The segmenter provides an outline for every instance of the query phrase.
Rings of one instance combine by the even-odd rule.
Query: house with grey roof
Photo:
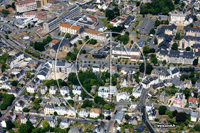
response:
[[[71,123],[69,119],[62,119],[61,123],[60,124],[60,128],[63,129],[69,128],[70,124]]]
[[[71,127],[68,133],[81,133],[81,129],[80,129],[77,127]]]
[[[49,116],[44,117],[44,121],[45,119],[49,124],[49,126],[55,128],[57,124],[57,117],[56,116],[52,116],[48,115]],[[42,126],[42,123],[41,124]]]
[[[190,47],[192,50],[192,46],[195,44],[196,44],[200,43],[200,37],[196,36],[182,36],[179,42],[179,46],[178,49],[183,51],[188,47]]]
[[[26,124],[26,122],[27,122],[29,118],[29,114],[22,114],[20,120],[21,125],[22,124]]]
[[[191,36],[200,37],[200,29],[198,28],[190,27],[192,26],[188,25],[184,27],[184,35],[187,36]]]
[[[54,95],[58,93],[58,90],[56,86],[51,86],[49,90],[49,94],[52,95]]]
[[[190,113],[191,117],[190,121],[195,122],[197,122],[198,114],[199,113],[194,111]]]
[[[122,124],[123,123],[124,113],[121,112],[117,113],[117,114],[115,118],[116,121],[120,124]]]

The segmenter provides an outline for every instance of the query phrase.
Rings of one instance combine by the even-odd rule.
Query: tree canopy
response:
[[[173,43],[172,47],[170,48],[173,50],[177,51],[178,49],[178,44],[177,43]]]
[[[159,113],[160,115],[164,115],[167,109],[167,107],[165,106],[160,106],[159,109]]]
[[[146,3],[140,7],[140,14],[147,14],[149,13],[155,15],[161,14],[166,15],[168,15],[169,12],[175,9],[175,7],[172,1],[173,0],[155,0],[153,1],[151,2],[153,3]]]

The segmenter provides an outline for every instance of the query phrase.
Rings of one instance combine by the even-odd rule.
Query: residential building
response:
[[[37,78],[41,80],[45,80],[48,79],[49,76],[51,72],[52,64],[52,60],[51,62],[50,60],[46,62],[40,70],[38,74],[37,73]]]
[[[109,116],[110,116],[111,119],[112,112],[109,110],[104,109],[102,112],[102,114],[103,114],[105,118]]]
[[[135,90],[134,88],[132,94],[135,98],[139,98],[141,95],[141,94],[143,87],[141,83],[138,87],[137,86]]]
[[[174,24],[178,26],[184,26],[188,25],[193,22],[193,20],[190,16],[189,18],[189,15],[185,14],[171,14],[171,19],[170,24]]]
[[[35,0],[25,0],[23,1],[19,1],[15,3],[16,9],[17,12],[21,13],[33,10],[36,10],[37,8],[37,4]]]
[[[49,94],[52,95],[54,95],[58,93],[58,90],[56,86],[51,86],[49,90]]]
[[[124,101],[129,100],[130,94],[126,92],[121,92],[123,93],[117,93],[116,98],[117,102],[121,101],[120,100]]]
[[[29,118],[29,114],[22,114],[20,120],[21,125],[22,124],[26,124],[26,122],[27,122]]]
[[[117,27],[126,20],[127,17],[125,16],[119,16],[117,17],[110,22],[112,24],[113,24],[114,27]]]
[[[61,106],[59,105],[63,102],[61,102],[61,98],[57,97],[52,97],[50,101],[47,103],[51,104]]]
[[[71,127],[68,133],[81,133],[81,129],[80,129],[77,127]]]
[[[63,96],[67,95],[65,94],[70,95],[69,91],[70,93],[70,91],[68,86],[63,86],[60,90],[60,94]]]
[[[111,86],[107,87],[103,86],[100,86],[98,90],[98,96],[105,98],[107,98],[111,97],[111,96],[116,94],[117,93],[117,89],[116,86]]]
[[[45,94],[47,90],[47,86],[41,86],[40,91],[43,96]]]
[[[72,91],[74,95],[79,95],[80,97],[82,90],[81,86],[73,85],[72,88],[73,88]]]
[[[160,93],[159,97],[159,101],[164,102],[162,103],[167,104],[169,99],[169,98],[168,94],[164,91],[161,93]]]
[[[136,59],[140,59],[140,54],[141,56],[140,50],[137,48],[130,48],[118,47],[114,47],[112,50],[112,58],[118,59],[119,58],[128,58],[129,59],[133,56],[137,56],[138,58]]]
[[[16,98],[17,97],[19,92],[20,92],[20,88],[16,87],[18,88],[14,88],[10,90],[9,89],[7,93],[9,94],[13,94]]]
[[[52,116],[48,115],[49,116],[44,117],[44,121],[45,119],[49,124],[49,126],[55,128],[57,124],[57,117],[56,116]]]
[[[184,95],[180,93],[176,93],[174,99],[173,106],[180,107],[184,107],[186,104],[187,100],[185,99],[185,95]]]
[[[153,76],[155,77],[149,76],[148,77],[144,77],[146,78],[142,81],[141,85],[142,83],[143,88],[148,89],[146,88],[150,88],[151,85],[158,84],[159,80],[158,77]]]
[[[195,122],[197,122],[198,114],[198,113],[193,111],[193,112],[190,113],[191,117],[190,121],[197,123]]]
[[[37,87],[33,85],[30,85],[26,88],[27,92],[31,93],[35,93],[36,92],[38,88]]]
[[[117,114],[115,118],[115,120],[116,120],[118,124],[123,124],[124,113],[121,112],[117,113]]]
[[[62,119],[61,123],[60,124],[60,128],[63,129],[69,128],[70,124],[71,123],[69,119]],[[74,131],[73,133],[75,133]]]
[[[190,108],[197,108],[198,107],[199,99],[200,98],[190,97],[189,96],[188,103]]]
[[[44,108],[44,113],[45,115],[50,114],[54,114],[54,106],[53,105],[47,104]]]
[[[55,107],[54,109],[55,113],[56,111],[58,115],[63,115],[67,114],[67,109],[64,107]]]
[[[78,109],[74,107],[70,108],[72,107],[68,108],[67,113],[68,116],[72,117],[76,117],[77,110]]]
[[[86,109],[81,109],[79,113],[78,113],[80,117],[89,117],[90,111]]]
[[[16,112],[21,111],[22,113],[24,106],[25,108],[25,104],[24,101],[21,100],[17,102],[15,106],[15,111],[18,111]]]
[[[200,43],[200,36],[182,36],[179,42],[179,46],[178,49],[183,51],[188,47],[190,47],[192,50],[193,45],[196,44]]]
[[[80,29],[80,27],[78,26],[74,26],[69,24],[63,23],[61,24],[60,25],[60,31],[63,33],[68,33],[73,35],[77,34],[77,33]]]
[[[193,64],[194,59],[195,55],[194,56],[193,52],[186,51],[182,52],[178,51],[171,51],[173,50],[169,51],[168,56],[168,62],[171,63],[175,63],[179,64],[177,63],[188,64]]]
[[[100,110],[95,108],[92,108],[90,111],[90,116],[91,118],[95,118],[99,117],[100,113]]]
[[[200,29],[198,28],[190,27],[192,26],[188,25],[184,27],[184,34],[185,36],[189,36],[200,37]]]

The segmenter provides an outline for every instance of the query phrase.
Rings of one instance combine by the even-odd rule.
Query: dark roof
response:
[[[179,72],[179,68],[176,67],[176,68],[171,71],[172,73],[173,74]]]
[[[200,37],[192,36],[182,36],[181,39],[190,40],[191,41],[192,40],[196,41],[200,41]]]
[[[167,50],[162,50],[161,48],[160,53],[162,55],[167,55],[169,51]]]
[[[184,27],[185,32],[191,31],[196,32],[200,32],[200,28],[194,28],[189,25],[188,25]]]
[[[58,50],[59,44],[60,46],[60,48],[65,45],[69,45],[67,46],[72,47],[73,46],[68,39],[63,39],[61,43],[61,45],[60,42],[60,41],[54,45],[53,44],[53,48],[56,52],[57,48]]]
[[[171,57],[175,57],[179,58],[180,52],[181,51],[177,51],[171,50],[170,52],[169,50],[168,56]]]
[[[159,48],[162,49],[166,50],[167,49],[171,46],[170,45],[168,41],[165,40],[163,41],[159,44]]]

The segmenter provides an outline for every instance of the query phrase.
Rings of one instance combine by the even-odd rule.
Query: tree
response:
[[[175,4],[179,4],[180,0],[175,0],[174,4],[175,2]]]
[[[163,64],[164,67],[167,63],[166,60],[163,60],[162,64]]]
[[[193,15],[193,20],[196,21],[198,20],[196,16],[197,15]]]
[[[188,24],[191,26],[189,27],[193,27],[193,23]]]
[[[110,105],[106,104],[104,106],[105,109],[109,110],[110,109]]]
[[[177,51],[178,49],[178,44],[177,43],[173,43],[172,47],[170,48],[173,50]]]
[[[81,44],[82,44],[82,40],[78,40],[78,43]]]
[[[184,112],[179,112],[181,113],[177,113],[176,118],[176,122],[185,122],[186,120],[186,113]]]
[[[180,36],[181,38],[180,33],[176,33],[175,38],[176,40],[180,40]]]
[[[19,131],[18,129],[19,133],[28,133],[29,132],[28,127],[28,125],[24,124],[22,124],[19,129]]]
[[[157,18],[155,22],[155,27],[156,27],[160,25],[160,22]]]
[[[195,66],[199,65],[198,64],[198,58],[196,59],[194,59],[193,64]]]
[[[160,106],[159,109],[159,113],[160,115],[164,115],[167,109],[167,107],[165,106]]]
[[[113,24],[109,23],[107,26],[107,30],[111,30],[113,28]]]
[[[137,8],[140,4],[140,2],[138,0],[136,3]]]
[[[154,43],[156,46],[158,44],[158,40],[155,36]]]
[[[13,86],[17,86],[18,84],[18,82],[14,80],[14,81],[11,82],[12,87]]]
[[[150,64],[146,64],[146,74],[151,74],[151,72],[153,69],[153,68]],[[144,73],[145,67],[144,68],[144,63],[141,63],[139,67],[139,71],[143,73]]]
[[[28,132],[30,132],[31,133],[34,128],[33,124],[31,123],[33,122],[27,121],[26,124],[28,127]]]
[[[2,12],[2,14],[6,15],[6,16],[10,14],[9,10],[4,9],[0,12]]]
[[[196,124],[194,127],[194,130],[200,132],[200,124]]]
[[[191,50],[189,46],[188,48],[187,46],[186,51],[190,51]]]
[[[12,129],[12,128],[16,126],[11,122],[13,121],[8,120],[7,122],[6,120],[6,125],[8,130]]]
[[[74,103],[74,101],[72,100],[68,100],[68,102],[72,107]]]
[[[155,54],[151,54],[150,57],[151,64],[152,62],[154,65],[158,63],[158,62],[157,58]]]
[[[149,36],[151,34],[155,34],[155,32],[154,28],[152,28],[149,33]]]
[[[115,14],[113,10],[107,9],[106,8],[105,14],[109,21],[110,20],[111,20],[115,18]]]
[[[177,110],[174,110],[172,113],[172,114],[174,118],[177,114],[178,113]]]
[[[43,123],[43,127],[44,129],[49,127],[49,124],[47,120],[44,120]]]
[[[126,121],[127,120],[131,119],[130,118],[130,117],[127,113],[125,116]]]
[[[23,112],[29,112],[29,109],[27,108],[23,108]]]
[[[150,53],[150,47],[146,45],[144,46],[143,47],[143,52],[146,53]]]
[[[92,107],[93,103],[87,99],[88,100],[84,100],[82,106],[80,107],[84,108],[88,107]]]
[[[68,38],[70,38],[72,36],[68,33],[66,33],[65,37]]]
[[[54,114],[56,117],[58,115],[56,111],[55,110]]]
[[[89,36],[85,36],[86,41],[89,40]]]

